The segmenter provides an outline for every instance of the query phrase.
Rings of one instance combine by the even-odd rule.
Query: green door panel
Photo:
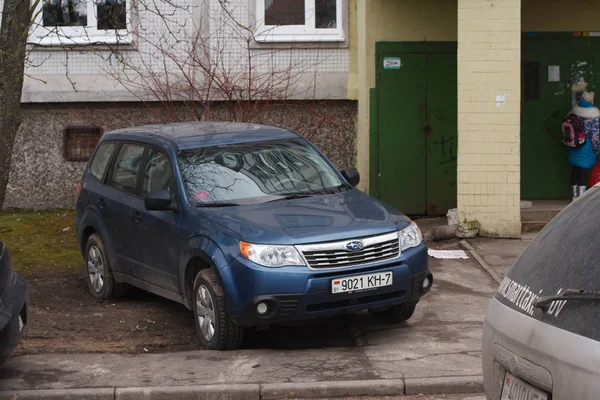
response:
[[[427,54],[427,122],[429,127],[427,131],[427,210],[430,215],[444,214],[450,209],[456,207],[457,199],[457,97],[457,55],[453,54]]]
[[[425,214],[427,201],[426,184],[427,175],[425,162],[426,158],[426,140],[424,134],[426,95],[426,54],[384,54],[379,55],[379,65],[383,65],[384,57],[400,57],[402,68],[386,70],[380,67],[378,75],[379,139],[379,196],[381,200],[409,214]]]
[[[377,183],[372,182],[371,187],[382,201],[410,215],[445,214],[448,209],[456,207],[457,131],[457,68],[456,43],[442,42],[379,42],[377,46],[377,88],[370,93],[377,96],[377,101],[371,101],[371,167],[378,170],[370,175],[372,180],[376,177]],[[394,64],[384,67],[385,58],[401,60],[400,65]]]
[[[600,66],[595,61],[595,54],[600,54],[600,41],[596,38],[524,38],[522,45],[522,104],[521,127],[521,191],[523,199],[557,199],[570,197],[570,167],[568,163],[568,149],[559,142],[561,122],[571,108],[574,98],[573,85],[584,79],[590,91],[600,92]],[[549,67],[553,68],[555,76],[550,76]],[[555,81],[557,69],[559,73],[559,80]]]

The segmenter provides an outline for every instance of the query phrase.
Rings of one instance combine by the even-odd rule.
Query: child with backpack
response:
[[[569,147],[569,163],[572,168],[571,179],[572,192],[574,201],[586,191],[587,179],[591,168],[593,168],[597,161],[597,157],[600,152],[600,110],[594,106],[594,93],[586,91],[572,108],[570,114],[565,120],[563,124],[563,143]]]

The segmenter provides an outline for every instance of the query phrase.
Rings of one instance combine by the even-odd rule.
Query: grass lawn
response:
[[[82,268],[83,262],[75,237],[74,226],[74,210],[46,210],[42,211],[20,210],[5,210],[0,213],[0,240],[6,243],[11,254],[14,270],[26,278],[45,272],[66,272],[77,271]]]

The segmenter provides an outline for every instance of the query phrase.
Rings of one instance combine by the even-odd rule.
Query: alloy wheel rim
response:
[[[96,293],[100,293],[104,289],[105,275],[104,261],[101,252],[97,246],[91,246],[88,252],[87,262],[89,279],[92,287]]]
[[[213,340],[215,332],[215,310],[213,297],[207,287],[203,283],[197,288],[196,301],[196,312],[201,334],[208,343]]]

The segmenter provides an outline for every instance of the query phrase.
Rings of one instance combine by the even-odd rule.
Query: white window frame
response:
[[[37,45],[48,46],[82,45],[97,44],[128,44],[132,43],[132,4],[133,0],[126,0],[126,29],[112,30],[97,30],[97,24],[98,20],[96,11],[97,9],[95,0],[87,0],[87,26],[43,27],[43,0],[41,0],[33,14],[37,16],[29,35],[29,43]]]
[[[316,29],[315,0],[305,0],[305,25],[287,25],[281,26],[269,25],[265,25],[265,0],[256,0],[256,23],[255,40],[258,42],[344,42],[346,39],[343,27],[344,7],[343,0],[336,0],[336,28]]]

